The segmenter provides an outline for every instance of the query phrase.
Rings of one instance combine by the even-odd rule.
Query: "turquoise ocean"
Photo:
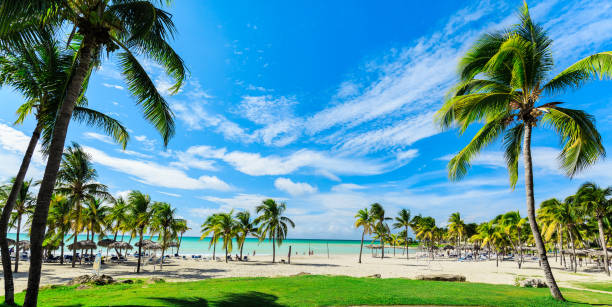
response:
[[[325,255],[329,252],[330,255],[339,254],[358,254],[360,247],[360,240],[338,240],[316,239],[286,239],[276,250],[279,255],[287,254],[290,246],[291,246],[293,256],[296,252],[300,255],[307,254],[309,250],[314,252],[315,255]],[[182,255],[212,255],[214,249],[210,246],[210,239],[206,238],[202,240],[198,237],[183,236],[179,253]],[[244,245],[243,254],[252,256],[254,251],[257,255],[272,255],[272,244],[270,240],[259,241],[257,238],[247,238]],[[232,254],[239,254],[239,247],[234,239]],[[217,254],[223,254],[221,239],[217,244]],[[122,238],[120,234],[116,240],[130,241],[129,235]],[[30,240],[26,234],[20,234],[20,240]],[[157,236],[145,236],[145,239],[151,239],[157,242]],[[8,237],[15,240],[16,234],[9,232]],[[79,235],[77,240],[85,240],[87,235]],[[132,245],[138,241],[137,237],[131,240]],[[65,242],[69,245],[72,241],[67,237]],[[364,245],[370,244],[371,240],[365,240]],[[364,254],[370,251],[364,247]],[[98,242],[98,236],[96,236],[94,241]],[[177,250],[172,248],[169,253]],[[110,236],[111,240],[114,237]]]

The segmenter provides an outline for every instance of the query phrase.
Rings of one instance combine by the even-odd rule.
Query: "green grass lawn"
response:
[[[600,290],[605,291],[612,292],[612,282],[574,282],[573,284],[578,287],[589,289]]]
[[[236,278],[214,279],[194,282],[146,284],[141,281],[131,285],[121,284],[94,287],[90,289],[76,290],[74,286],[68,288],[64,286],[41,290],[39,298],[40,306],[186,306],[337,306],[360,305],[407,305],[411,304],[434,305],[521,306],[574,306],[584,304],[612,304],[612,295],[568,289],[564,289],[563,293],[570,302],[565,304],[559,303],[550,298],[548,289],[529,289],[506,285],[496,285],[473,283],[458,283],[392,279],[357,278],[340,276],[307,276],[268,278]],[[25,293],[17,294],[17,301],[22,301]]]

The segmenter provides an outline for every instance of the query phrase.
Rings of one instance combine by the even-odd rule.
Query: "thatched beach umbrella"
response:
[[[76,242],[76,247],[74,243],[67,246],[69,250],[78,249],[96,249],[97,247],[96,243],[90,240],[84,240]]]
[[[109,245],[115,242],[115,240],[107,238],[98,241],[98,245],[102,247],[106,247],[107,253],[106,252],[106,257],[108,257],[108,255]]]
[[[107,247],[110,248],[119,249],[119,255],[121,255],[121,251],[124,250],[133,249],[133,246],[131,245],[127,242],[122,241],[119,241],[112,243]]]
[[[144,247],[149,244],[154,243],[153,241],[147,239],[142,241],[142,248],[146,248]],[[136,247],[140,247],[141,246],[141,242],[136,242],[135,245]]]
[[[30,241],[24,240],[22,240],[17,243],[18,247],[19,248],[25,251],[26,250],[30,249],[30,245],[31,247]]]
[[[15,245],[15,240],[8,238],[6,238],[7,244],[10,245],[8,246]]]

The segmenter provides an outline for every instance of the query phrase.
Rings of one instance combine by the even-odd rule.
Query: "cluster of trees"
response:
[[[386,216],[383,207],[376,202],[368,208],[359,210],[356,216],[355,226],[363,228],[361,244],[362,250],[365,235],[373,234],[372,239],[381,243],[383,259],[385,243],[394,246],[408,246],[412,239],[406,234],[409,227],[419,244],[427,248],[433,257],[435,249],[444,244],[454,244],[457,255],[461,257],[461,250],[466,248],[475,251],[486,248],[489,252],[494,251],[498,262],[500,256],[512,251],[515,255],[519,269],[523,262],[524,247],[532,247],[535,243],[530,227],[528,219],[520,215],[519,211],[511,211],[498,215],[489,221],[480,223],[465,223],[458,211],[449,216],[447,227],[438,227],[434,218],[417,215],[412,217],[409,210],[403,209],[398,212],[393,228],[402,230],[394,235],[387,222],[393,219]],[[577,269],[576,248],[601,248],[604,256],[604,265],[606,273],[610,275],[607,246],[612,236],[612,186],[605,188],[589,182],[582,185],[575,194],[567,197],[562,201],[554,198],[543,201],[539,206],[537,222],[542,233],[547,250],[559,251],[562,264],[566,267],[565,250],[571,250],[570,267],[575,273]],[[466,247],[468,242],[473,243],[472,247]],[[362,254],[360,251],[359,264]]]
[[[86,91],[90,77],[105,59],[116,59],[129,91],[143,115],[160,133],[166,146],[174,133],[174,116],[167,102],[138,59],[146,59],[158,64],[173,81],[172,93],[178,92],[187,76],[187,70],[182,60],[169,43],[176,31],[171,14],[159,7],[171,1],[142,1],[98,0],[86,1],[40,0],[22,1],[6,0],[0,3],[0,65],[6,65],[0,75],[1,85],[11,86],[22,93],[27,102],[20,109],[18,122],[22,122],[26,114],[35,113],[36,125],[24,157],[7,198],[0,222],[0,239],[5,287],[5,303],[14,305],[14,292],[8,244],[6,237],[8,225],[35,148],[40,137],[47,159],[45,169],[31,217],[31,259],[28,277],[28,285],[24,305],[36,307],[42,267],[43,250],[51,201],[56,185],[69,125],[72,119],[99,127],[124,146],[130,138],[121,124],[99,112],[87,109]],[[69,35],[59,35],[66,29],[70,30]]]
[[[276,245],[281,246],[283,241],[287,236],[289,226],[292,228],[296,226],[292,220],[284,215],[286,208],[286,203],[278,203],[272,199],[262,200],[262,204],[256,207],[256,213],[260,215],[253,220],[249,211],[242,211],[234,214],[233,210],[226,213],[216,213],[209,216],[202,225],[201,234],[202,232],[201,240],[210,236],[209,246],[213,246],[213,258],[215,257],[216,249],[216,244],[221,238],[225,252],[225,261],[227,262],[229,253],[233,250],[233,240],[236,239],[240,253],[240,259],[243,259],[243,249],[246,238],[250,235],[259,238],[260,241],[267,239],[271,240],[273,249],[273,264],[275,260]]]
[[[131,191],[125,200],[123,197],[115,198],[108,193],[106,185],[99,183],[89,155],[76,143],[67,148],[63,156],[56,186],[51,201],[43,246],[48,251],[60,249],[60,264],[64,263],[64,248],[66,239],[73,241],[73,246],[77,246],[77,236],[85,231],[87,240],[93,239],[97,235],[99,240],[108,237],[116,241],[120,232],[123,239],[128,232],[130,243],[133,238],[139,238],[139,254],[137,272],[140,272],[142,240],[146,234],[157,236],[162,248],[162,257],[173,240],[179,249],[183,233],[189,230],[186,220],[177,218],[175,209],[168,203],[151,201],[150,196],[139,191]],[[34,183],[30,180],[22,183],[15,205],[12,211],[9,227],[15,229],[18,243],[20,233],[29,230],[37,197],[30,191]],[[12,183],[0,186],[0,200],[5,201],[12,187]],[[19,248],[16,248],[15,272],[18,272],[19,256]],[[72,249],[72,267],[75,267],[77,248]]]

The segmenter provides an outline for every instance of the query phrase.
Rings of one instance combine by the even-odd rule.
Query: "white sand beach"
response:
[[[495,260],[474,262],[459,262],[455,259],[437,259],[433,261],[425,259],[415,259],[413,254],[408,261],[399,253],[394,258],[392,254],[384,259],[376,258],[365,252],[362,265],[357,263],[357,255],[333,255],[328,259],[326,255],[305,256],[307,255],[292,256],[291,264],[271,263],[271,256],[257,256],[247,262],[224,262],[188,259],[170,259],[164,266],[162,271],[150,264],[144,266],[143,272],[135,274],[136,258],[130,257],[128,262],[123,264],[103,264],[101,273],[117,278],[147,278],[155,276],[163,278],[167,281],[192,281],[212,278],[235,277],[263,277],[286,276],[302,273],[329,275],[343,275],[362,277],[378,274],[383,278],[414,278],[418,275],[427,274],[460,274],[466,276],[467,281],[497,284],[514,284],[516,276],[545,279],[537,261],[528,261],[524,263],[522,269],[518,269],[516,262],[512,261],[500,262],[497,268]],[[44,263],[41,285],[64,284],[76,276],[92,273],[92,265],[83,265],[72,268],[68,264]],[[585,266],[579,267],[578,274],[562,269],[552,256],[550,260],[555,276],[561,287],[575,287],[574,282],[593,282],[602,281],[612,282],[610,278],[600,272],[584,272]],[[16,273],[15,286],[17,293],[26,289],[28,263],[23,261],[20,265],[20,273]],[[0,285],[3,292],[3,281]]]

